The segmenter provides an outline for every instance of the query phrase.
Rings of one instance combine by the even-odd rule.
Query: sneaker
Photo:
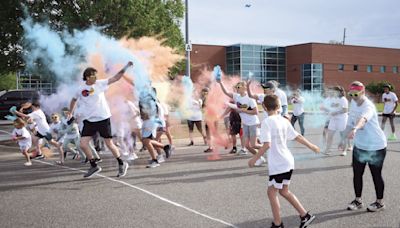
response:
[[[393,132],[388,138],[389,141],[393,141],[398,139],[397,138],[395,134]]]
[[[359,201],[355,199],[356,200],[354,200],[348,205],[347,210],[357,210],[362,208],[363,206],[362,202],[359,202]]]
[[[213,149],[212,148],[208,148],[202,152],[207,153],[209,153],[213,151]]]
[[[193,140],[192,142],[191,140],[190,143],[186,146],[193,146],[194,144]]]
[[[151,162],[151,163],[146,166],[146,168],[155,168],[160,166],[160,164],[158,162],[154,161]]]
[[[321,154],[328,155],[326,156],[331,155],[331,152],[329,150],[325,150],[321,152],[323,153]]]
[[[101,163],[103,160],[100,158],[95,158],[95,162],[97,163]]]
[[[344,156],[348,155],[347,154],[346,150],[345,150],[339,155]]]
[[[310,224],[312,223],[315,218],[315,215],[309,214],[307,211],[307,214],[303,217],[300,216],[301,224],[300,223],[300,228],[302,228],[306,227]]]
[[[102,170],[100,166],[92,167],[92,165],[86,174],[84,174],[84,178],[89,178],[98,173]]]
[[[282,222],[281,223],[280,225],[276,225],[274,224],[276,223],[272,222],[271,228],[284,228],[284,226]]]
[[[239,155],[247,155],[248,153],[246,150],[242,149],[241,149],[238,154]]]
[[[234,148],[228,153],[233,154],[237,153],[237,149],[235,148]]]
[[[138,155],[136,153],[133,153],[129,154],[129,155],[127,159],[128,160],[132,161],[136,159],[138,159]]]
[[[353,152],[353,146],[352,148],[351,146],[347,148],[347,151],[351,152],[352,150]]]
[[[375,212],[385,209],[385,205],[378,202],[375,202],[371,204],[367,207],[367,211],[371,212]]]
[[[33,164],[30,162],[25,162],[24,165],[27,166],[31,166]]]
[[[165,145],[164,148],[163,148],[166,155],[167,160],[170,156],[171,154],[171,146],[169,145]]]
[[[256,161],[254,166],[258,167],[262,165],[262,164],[266,162],[266,159],[262,156]]]
[[[162,155],[157,155],[157,161],[158,163],[162,163],[165,162],[164,156]],[[152,162],[152,161],[153,160],[149,161]]]
[[[129,167],[129,164],[125,161],[123,161],[123,164],[118,166],[118,172],[117,177],[122,177],[126,175],[128,167]]]
[[[32,159],[39,160],[43,159],[46,157],[42,154],[38,155]]]

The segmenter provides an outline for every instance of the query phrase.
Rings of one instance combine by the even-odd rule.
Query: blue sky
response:
[[[227,45],[237,43],[274,45],[288,45],[311,42],[318,42],[327,43],[332,40],[343,41],[343,29],[346,28],[346,44],[353,45],[400,48],[400,0],[337,0],[333,1],[319,0],[200,0],[189,0],[189,34],[191,42],[195,44],[208,44]],[[184,33],[184,21],[181,29]],[[251,7],[245,7],[248,3]]]

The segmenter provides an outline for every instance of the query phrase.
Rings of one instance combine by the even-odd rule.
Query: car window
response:
[[[17,101],[21,99],[21,92],[19,91],[12,91],[8,92],[2,96],[3,101],[4,100],[11,101]]]

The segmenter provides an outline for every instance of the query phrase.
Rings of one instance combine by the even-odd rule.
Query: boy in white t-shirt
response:
[[[87,173],[83,177],[88,178],[101,171],[101,167],[97,165],[90,148],[90,142],[95,134],[99,133],[102,138],[104,138],[105,143],[110,150],[112,152],[118,163],[118,172],[117,177],[122,177],[126,175],[129,166],[127,162],[122,160],[119,150],[115,145],[112,140],[111,124],[110,120],[111,114],[105,95],[105,91],[109,88],[109,85],[116,82],[121,79],[127,68],[133,65],[133,62],[128,62],[128,64],[115,75],[109,79],[97,80],[97,70],[90,67],[85,69],[83,73],[83,80],[86,83],[82,84],[70,102],[70,108],[71,112],[67,119],[70,119],[75,110],[77,102],[79,102],[81,107],[79,115],[80,114],[83,120],[83,128],[81,134],[81,140],[80,145],[90,162],[91,166]]]
[[[304,119],[305,115],[304,110],[304,104],[305,100],[304,97],[301,96],[301,90],[299,89],[297,89],[292,95],[290,98],[290,101],[293,105],[293,113],[290,120],[293,127],[298,119],[299,122],[299,124],[301,135],[305,136],[304,135],[305,131],[304,126]]]
[[[269,178],[267,191],[273,215],[273,222],[271,227],[284,227],[280,215],[280,204],[277,195],[278,192],[296,209],[300,216],[301,221],[300,228],[308,226],[315,218],[315,216],[308,213],[294,194],[289,191],[289,186],[291,177],[294,167],[294,158],[287,146],[287,140],[294,140],[306,146],[313,151],[318,153],[320,149],[315,145],[310,142],[294,130],[290,122],[277,113],[280,106],[279,98],[275,95],[268,95],[264,97],[263,107],[268,113],[268,118],[264,119],[261,125],[261,131],[260,140],[263,144],[259,152],[250,159],[248,163],[250,167],[253,167],[258,159],[268,150],[268,158]]]
[[[384,108],[382,116],[382,120],[381,127],[383,131],[387,120],[388,117],[389,119],[392,133],[388,138],[388,140],[396,140],[397,138],[395,134],[395,128],[394,124],[395,112],[398,105],[398,99],[395,93],[391,92],[390,90],[391,86],[388,84],[384,86],[384,92],[382,95],[382,102],[384,102]]]
[[[21,153],[25,156],[26,160],[27,161],[23,164],[26,166],[30,166],[32,165],[28,151],[32,145],[32,141],[31,136],[27,129],[25,127],[25,122],[20,118],[16,118],[13,123],[15,128],[12,133],[13,140],[18,142],[18,144],[20,148]]]
[[[36,101],[31,104],[27,104],[22,107],[20,111],[16,111],[16,114],[21,117],[28,119],[29,123],[31,121],[36,122],[37,130],[33,138],[33,143],[36,147],[38,153],[35,159],[40,159],[44,158],[44,156],[41,151],[40,142],[39,144],[40,139],[46,139],[50,144],[54,146],[59,150],[60,154],[64,153],[63,149],[58,142],[55,141],[52,136],[49,124],[47,123],[47,119],[44,113],[41,109],[40,106],[40,102]],[[26,108],[31,108],[32,112],[28,114],[23,113],[24,109],[28,109]],[[58,164],[62,164],[61,162]]]

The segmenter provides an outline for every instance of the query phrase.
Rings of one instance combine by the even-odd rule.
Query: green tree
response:
[[[378,81],[376,82],[372,82],[366,85],[366,90],[372,94],[377,95],[381,95],[384,91],[383,89],[385,85],[390,85],[390,87],[391,91],[395,90],[395,87],[390,82],[386,81]]]
[[[51,1],[45,0],[23,0],[19,1],[11,0],[2,0],[0,4],[0,72],[14,72],[23,68],[23,30],[19,22],[28,15],[36,22],[47,22],[54,31],[60,31],[67,30],[71,32],[76,29],[80,30],[95,26],[102,28],[102,32],[118,39],[124,36],[131,38],[136,38],[144,36],[157,36],[164,41],[164,44],[177,49],[180,53],[184,53],[184,43],[182,35],[180,31],[180,22],[184,14],[184,6],[181,0],[55,0]]]
[[[3,90],[17,89],[16,88],[16,75],[13,73],[8,73],[10,74],[1,75],[0,86],[0,91]]]

